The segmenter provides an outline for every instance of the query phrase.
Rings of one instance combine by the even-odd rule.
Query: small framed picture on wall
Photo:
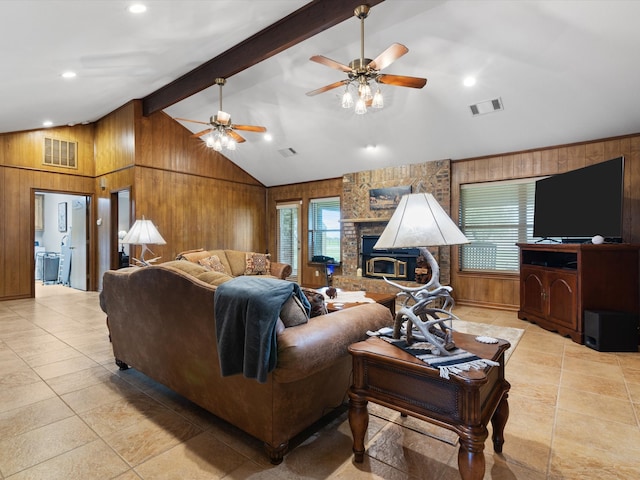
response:
[[[58,204],[58,232],[67,232],[67,202],[62,202]]]
[[[411,193],[411,185],[406,186],[390,187],[384,188],[372,189],[369,191],[370,209],[373,210],[392,209],[398,206],[401,196]]]

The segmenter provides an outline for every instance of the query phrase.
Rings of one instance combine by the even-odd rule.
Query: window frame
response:
[[[533,214],[535,202],[535,182],[542,177],[533,177],[464,184],[460,185],[458,212],[458,225],[472,243],[459,246],[458,253],[458,272],[465,274],[481,273],[494,274],[518,274],[520,265],[518,243],[532,243],[536,240],[533,236]],[[470,211],[468,194],[474,195],[480,204],[475,206],[476,212]],[[513,200],[495,208],[490,204],[503,200],[509,200],[509,196]],[[482,219],[483,214],[482,209],[486,210],[486,219]],[[494,187],[493,193],[490,187]]]
[[[313,257],[317,255],[322,255],[333,258],[336,263],[341,263],[342,253],[341,243],[342,239],[341,230],[341,196],[330,196],[328,197],[318,197],[309,199],[307,211],[307,261],[313,264]],[[337,206],[336,218],[331,220],[336,222],[336,228],[319,228],[317,222],[322,220],[317,211],[315,205],[326,204],[326,209],[330,211],[332,203],[334,208]],[[327,238],[327,234],[337,237],[337,251],[335,244],[329,250],[327,244],[321,245],[318,251],[316,238],[320,237]]]
[[[301,222],[302,200],[296,201],[280,202],[276,204],[276,227],[277,231],[276,240],[276,249],[278,256],[278,261],[291,264],[292,272],[288,278],[296,282],[300,275],[301,264],[300,260],[301,246]],[[291,218],[294,224],[291,230],[287,236],[288,249],[288,255],[283,255],[283,250],[287,249],[283,244],[281,211],[287,211],[295,211],[295,218]]]

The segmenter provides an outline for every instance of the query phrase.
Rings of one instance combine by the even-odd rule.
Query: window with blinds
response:
[[[460,227],[471,243],[460,246],[460,266],[463,271],[479,271],[517,272],[519,268],[519,251],[515,243],[527,243],[533,241],[533,223],[535,188],[535,179],[522,179],[524,180],[505,181],[477,184],[469,184],[461,186],[459,219]]]
[[[331,197],[329,198],[311,199],[309,205],[308,237],[309,255],[309,261],[313,261],[314,257],[327,257],[331,258],[336,262],[340,262],[341,255],[340,234],[340,197]]]
[[[299,270],[299,253],[300,249],[299,236],[299,220],[300,202],[295,203],[284,203],[276,205],[277,213],[278,230],[277,241],[277,258],[279,262],[291,264],[292,269],[292,274],[288,278],[293,281],[297,281]]]

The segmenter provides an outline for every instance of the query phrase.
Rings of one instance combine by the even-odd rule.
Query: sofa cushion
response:
[[[305,308],[299,298],[294,294],[285,302],[280,312],[280,319],[286,328],[303,324],[307,322],[309,318],[305,309]]]
[[[301,287],[302,292],[304,293],[308,300],[311,306],[311,312],[310,317],[315,317],[321,315],[327,314],[327,308],[325,303],[325,299],[324,295],[316,290],[309,288]]]
[[[166,262],[158,264],[164,267],[168,267],[180,270],[186,273],[196,277],[200,274],[207,272],[207,269],[201,265],[192,262],[187,260],[176,260],[172,261]]]
[[[245,255],[245,268],[244,275],[270,275],[270,254],[264,254],[252,252],[247,252]]]
[[[229,265],[228,272],[235,277],[243,275],[245,270],[246,262],[246,251],[230,250],[224,250],[223,252]],[[218,254],[218,253],[212,251],[212,253]]]
[[[199,259],[204,258],[211,255],[207,251],[201,248],[202,249],[196,249],[182,252],[177,255],[176,260],[187,260],[192,262],[197,263]]]
[[[211,285],[219,286],[220,284],[235,278],[225,273],[213,271],[205,271],[205,272],[198,274],[197,277],[200,280]]]
[[[223,273],[228,273],[224,265],[221,261],[219,255],[211,255],[211,256],[198,260],[198,263],[203,266],[208,270]]]
[[[225,268],[226,272],[234,276],[238,275],[231,267],[227,258],[225,250],[212,250],[196,249],[198,250],[193,250],[182,252],[177,256],[176,260],[187,260],[194,263],[198,264],[200,260],[208,258],[212,256],[218,256],[221,263]],[[241,267],[244,268],[244,265]]]

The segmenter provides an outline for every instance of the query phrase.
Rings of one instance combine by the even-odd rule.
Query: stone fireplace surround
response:
[[[369,208],[369,190],[374,189],[410,185],[412,193],[432,193],[446,212],[450,214],[451,197],[450,192],[450,160],[440,160],[347,174],[343,176],[343,187],[341,204],[342,216],[342,274],[333,276],[333,286],[347,290],[362,290],[380,293],[396,293],[398,289],[388,284],[382,279],[357,276],[357,269],[362,266],[361,249],[361,235],[381,235],[394,210],[373,210]],[[440,267],[440,280],[443,285],[448,284],[450,279],[450,247],[435,247],[430,249]],[[419,286],[416,282],[396,281],[396,283],[409,286]]]

